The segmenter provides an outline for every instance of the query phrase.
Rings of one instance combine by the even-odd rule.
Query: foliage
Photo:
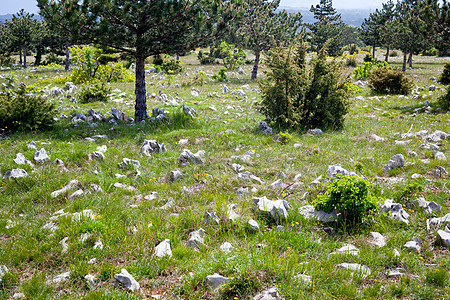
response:
[[[214,74],[212,77],[212,79],[222,82],[227,81],[228,79],[227,74],[226,76],[226,71],[228,70],[221,68],[218,72],[218,74]]]
[[[208,65],[216,63],[215,62],[215,58],[211,56],[209,56],[205,53],[204,55],[202,51],[199,51],[197,57],[200,63],[200,64],[204,65]]]
[[[10,67],[11,65],[15,63],[15,61],[12,57],[0,54],[0,66]]]
[[[391,70],[381,67],[383,68],[377,68],[371,72],[369,79],[369,86],[374,93],[385,94],[390,94],[395,95],[400,94],[405,95],[409,94],[412,90],[414,85],[412,80],[406,76],[403,72],[396,70]]]
[[[250,272],[244,272],[238,276],[231,278],[229,282],[220,289],[220,299],[245,299],[249,297],[261,286],[261,282],[257,277],[254,272],[248,271]]]
[[[327,212],[336,211],[338,214],[338,220],[349,226],[353,226],[369,220],[373,213],[377,211],[380,199],[374,195],[373,186],[369,181],[355,176],[343,176],[333,180],[327,185],[327,189],[325,193],[319,194],[317,198],[312,202],[316,209],[323,210]]]
[[[449,276],[447,269],[444,267],[442,267],[435,270],[431,270],[427,271],[426,276],[426,281],[427,283],[435,285],[439,287],[443,287],[447,284]]]
[[[395,192],[393,197],[395,202],[400,203],[407,203],[411,201],[415,198],[417,194],[423,191],[423,187],[421,184],[417,183],[408,183],[404,188],[400,189],[396,192]]]
[[[443,70],[438,79],[438,82],[445,85],[450,85],[450,62],[447,62],[444,66]]]
[[[441,109],[445,111],[449,111],[450,109],[450,85],[447,89],[447,90],[446,94],[445,94],[438,99],[438,105]]]
[[[357,66],[357,63],[356,58],[352,57],[350,57],[346,59],[346,66],[355,67]]]
[[[363,62],[372,62],[374,61],[373,57],[372,57],[368,54],[366,54],[363,59]]]
[[[59,57],[54,53],[53,52],[46,56],[44,63],[43,61],[44,66],[45,65],[54,64],[62,65],[64,63],[64,59],[63,59]]]
[[[49,129],[53,124],[53,117],[56,112],[53,104],[51,104],[42,98],[34,95],[27,94],[25,85],[21,85],[18,89],[9,89],[3,88],[0,94],[0,128],[13,131],[22,130],[40,130]]]
[[[183,67],[181,61],[173,59],[168,59],[170,60],[166,60],[162,63],[161,68],[164,71],[169,73],[170,72],[174,74],[177,74],[182,72],[183,71]]]
[[[389,56],[392,57],[397,57],[398,56],[398,52],[394,50],[392,51],[390,51]]]
[[[81,103],[87,103],[100,101],[101,102],[107,102],[108,98],[108,94],[112,91],[111,90],[104,82],[96,82],[92,84],[88,84],[84,85],[78,93],[78,98]]]
[[[377,69],[381,68],[387,70],[392,70],[392,67],[386,62],[381,62],[377,63],[374,67],[374,64],[372,61],[366,62],[365,60],[361,65],[354,69],[354,76],[356,79],[360,79],[364,80],[368,79],[371,74],[371,72],[375,66],[376,70]]]
[[[223,63],[227,70],[235,70],[240,66],[244,64],[246,56],[244,52],[240,49],[236,48],[237,47],[233,44],[229,44],[223,41],[220,45],[223,58]]]
[[[339,129],[343,127],[344,117],[348,110],[347,97],[349,93],[346,77],[341,75],[341,66],[336,61],[326,62],[325,51],[321,51],[317,58],[311,60],[308,67],[305,57],[306,51],[303,45],[293,45],[288,49],[281,47],[275,47],[270,51],[266,61],[268,69],[267,76],[268,80],[261,82],[262,99],[260,110],[266,117],[267,122],[279,129],[305,130],[310,128]]]
[[[164,61],[164,60],[161,54],[156,54],[158,55],[154,55],[153,58],[152,63],[157,66],[162,66],[162,65]]]
[[[29,280],[24,283],[22,287],[25,295],[28,299],[42,299],[42,300],[50,298],[53,292],[53,288],[51,285],[47,285],[45,282],[45,275],[44,273],[40,273],[35,275]]]

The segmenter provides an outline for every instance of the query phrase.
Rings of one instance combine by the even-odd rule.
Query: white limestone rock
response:
[[[384,236],[377,232],[370,232],[371,238],[371,240],[369,240],[369,243],[375,246],[380,247],[384,247],[386,244],[386,239]]]
[[[121,273],[117,274],[114,275],[115,279],[127,289],[133,292],[135,291],[139,291],[140,290],[140,286],[139,284],[134,278],[131,274],[130,275],[126,269],[121,269]]]
[[[189,234],[189,238],[187,242],[187,246],[191,248],[198,249],[200,249],[204,244],[205,229],[201,228],[198,230],[194,231]]]
[[[342,263],[337,265],[337,267],[344,269],[350,270],[352,273],[353,274],[359,274],[364,278],[370,275],[371,273],[371,271],[369,267],[368,266],[355,263]]]
[[[155,247],[155,251],[154,255],[157,257],[161,257],[160,258],[165,256],[172,257],[172,253],[170,241],[169,239],[165,239]]]
[[[210,275],[206,276],[206,283],[211,289],[215,290],[219,288],[221,286],[227,283],[228,283],[229,279],[223,276],[216,273],[212,274],[214,275]]]
[[[275,222],[279,219],[285,220],[288,216],[288,210],[292,207],[288,202],[284,200],[280,200],[272,201],[268,199],[264,196],[265,197],[255,197],[252,199],[253,203],[253,208],[259,213],[267,215],[271,217]]]

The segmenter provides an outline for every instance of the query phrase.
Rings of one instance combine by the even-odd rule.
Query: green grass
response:
[[[328,165],[338,164],[365,177],[376,185],[380,197],[395,198],[403,204],[420,196],[443,206],[442,216],[450,211],[447,179],[434,179],[428,173],[436,164],[450,170],[449,162],[431,159],[429,165],[420,161],[430,156],[429,151],[418,148],[423,142],[421,138],[412,137],[407,145],[396,145],[395,140],[402,140],[399,133],[441,130],[449,133],[450,114],[419,111],[413,117],[414,109],[422,107],[425,100],[393,96],[375,96],[366,87],[351,99],[351,106],[343,130],[314,137],[293,131],[287,144],[282,144],[256,131],[258,122],[265,118],[255,110],[261,99],[256,82],[250,82],[251,66],[244,66],[247,76],[228,72],[229,83],[211,81],[207,75],[204,84],[182,85],[191,82],[197,69],[208,75],[217,74],[221,65],[199,66],[195,54],[181,58],[189,75],[177,74],[169,87],[166,77],[147,75],[147,92],[158,94],[162,92],[197,110],[198,118],[190,120],[182,115],[178,106],[165,105],[157,98],[148,97],[147,103],[149,114],[154,107],[165,108],[174,121],[167,125],[133,124],[99,124],[95,129],[83,123],[76,126],[66,119],[58,121],[53,131],[12,133],[0,136],[0,174],[17,167],[13,160],[19,151],[32,161],[34,150],[27,149],[27,142],[36,141],[38,149],[44,147],[52,160],[42,165],[22,166],[30,175],[23,180],[1,182],[0,190],[0,261],[10,269],[0,286],[1,298],[11,298],[14,293],[23,292],[31,299],[65,298],[70,299],[138,299],[139,295],[127,292],[114,285],[114,276],[124,267],[139,281],[145,299],[157,293],[168,299],[249,299],[265,288],[275,286],[286,299],[432,299],[449,297],[448,274],[450,267],[447,250],[434,245],[435,233],[426,231],[427,215],[419,208],[405,206],[410,214],[410,225],[401,225],[378,213],[371,225],[351,231],[305,219],[296,211],[315,197],[320,190],[309,190],[309,183],[321,175],[326,176]],[[65,97],[47,98],[57,106],[59,114],[86,113],[92,108],[110,117],[111,105],[134,117],[134,83],[114,83],[109,86],[127,93],[122,102],[79,104]],[[252,196],[265,196],[271,199],[286,199],[292,206],[288,219],[274,223],[252,211]],[[448,58],[415,57],[414,69],[406,71],[420,88],[434,84],[428,78],[438,76]],[[265,181],[264,185],[239,181],[231,166],[231,158],[251,149],[257,154],[249,163],[241,163],[246,169]],[[91,193],[69,200],[73,190],[54,198],[49,195],[75,178],[87,191],[90,184],[99,184],[105,193]],[[51,70],[29,70],[13,71],[18,83],[35,84],[44,77],[51,78],[64,73]],[[52,234],[43,227],[57,210],[72,214],[90,208],[96,217],[92,220],[85,218],[75,221],[68,215],[57,220],[58,229]],[[390,177],[397,177],[404,180],[394,184],[387,184],[382,168],[393,154],[404,154],[407,165],[390,173]],[[185,147],[194,152],[205,150],[204,164],[179,167],[177,158]],[[144,139],[155,139],[166,144],[167,152],[154,154],[150,157],[140,156],[139,151]],[[342,261],[368,265],[373,273],[365,278],[337,268]],[[189,232],[201,228],[206,230],[205,245],[198,251],[186,247]],[[205,285],[205,277],[217,273],[233,279],[219,291],[213,292]],[[117,167],[124,157],[140,160],[142,174],[136,178],[132,172]],[[155,246],[166,238],[170,239],[173,257],[160,259],[153,256]],[[375,248],[368,243],[371,231],[378,231],[387,238],[387,247]],[[423,241],[421,253],[409,252],[402,246],[415,235]],[[359,256],[330,253],[350,242],[361,250]],[[227,204],[237,203],[240,220],[234,223],[226,220]],[[214,212],[222,219],[219,226],[203,225],[204,211]],[[88,161],[88,155],[104,144],[108,147],[104,161]],[[71,279],[62,283],[46,286],[45,281],[67,271],[72,271]],[[386,277],[388,268],[404,268],[407,274],[400,279]],[[169,173],[178,167],[185,175],[179,182],[168,182]],[[283,189],[271,189],[270,184],[279,178],[280,171],[285,173]],[[235,194],[239,187],[257,188],[244,199]],[[229,241],[235,248],[231,254],[221,253],[219,246]],[[84,138],[105,133],[109,138],[91,143]],[[130,192],[113,187],[117,181],[138,189]],[[260,224],[260,231],[251,231],[246,223],[252,218]],[[83,277],[87,274],[95,275],[97,285],[91,288]],[[176,204],[166,211],[160,209],[171,196]],[[432,106],[443,92],[436,91],[428,98]],[[68,252],[63,254],[60,241],[68,236]],[[148,195],[157,191],[157,199],[144,200],[136,195]],[[371,133],[386,138],[382,143],[370,140]],[[299,273],[312,276],[311,282],[295,278]],[[447,141],[443,141],[442,151],[450,158]],[[58,158],[64,161],[65,168],[57,167],[53,162]],[[99,239],[105,245],[102,250],[92,248]],[[84,232],[92,235],[83,243],[79,238]],[[199,98],[191,97],[192,88],[199,90]],[[293,185],[295,175],[302,173],[299,184]],[[224,83],[232,93],[221,94]],[[418,153],[418,157],[408,157],[409,149]],[[14,227],[6,229],[8,219],[16,223]],[[396,67],[401,60],[401,56],[391,59]],[[189,139],[186,145],[178,145],[179,139]],[[415,172],[424,176],[418,179],[410,178]],[[284,225],[285,231],[276,231],[276,225]],[[393,249],[400,251],[400,257],[394,257]],[[246,97],[236,95],[241,88]],[[116,172],[128,177],[115,178]],[[235,133],[224,133],[230,128]],[[96,257],[96,263],[87,263]],[[416,190],[410,186],[424,187]]]

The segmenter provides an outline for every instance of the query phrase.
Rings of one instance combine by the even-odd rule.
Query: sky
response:
[[[34,0],[0,0],[0,15],[8,14],[12,14],[17,12],[23,8],[26,12],[37,13],[38,9],[36,5],[38,1]],[[363,8],[372,9],[380,7],[382,3],[388,0],[368,0],[364,1],[346,0],[333,0],[333,6],[338,9],[350,9],[352,8],[359,9]],[[320,0],[281,0],[280,6],[297,7],[305,7],[309,8],[312,4],[313,5],[319,4]]]

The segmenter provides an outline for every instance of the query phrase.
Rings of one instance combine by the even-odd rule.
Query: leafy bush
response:
[[[348,58],[347,58],[346,62],[346,66],[355,67],[357,66],[357,62],[355,58],[354,57],[350,57]]]
[[[200,64],[204,65],[208,65],[216,63],[215,62],[215,58],[207,55],[209,54],[205,53],[207,52],[203,53],[202,51],[199,51],[197,57],[199,60]]]
[[[444,68],[442,72],[439,77],[438,82],[442,83],[440,84],[449,85],[450,83],[450,62],[447,62],[444,66]]]
[[[160,55],[154,55],[153,58],[153,64],[156,65],[161,66],[163,64],[164,60],[162,56]]]
[[[0,66],[4,66],[9,67],[14,64],[15,64],[15,60],[12,57],[3,55],[4,54],[0,54]]]
[[[438,105],[442,110],[446,111],[450,110],[450,86],[447,90],[447,93],[438,99]]]
[[[369,54],[366,54],[364,58],[363,59],[364,62],[372,62],[374,61],[373,57]]]
[[[218,74],[214,74],[212,77],[212,79],[223,82],[223,81],[227,81],[228,79],[227,75],[226,74],[226,69],[223,69],[223,68],[219,70]]]
[[[398,56],[398,52],[394,50],[392,51],[390,51],[389,56],[392,57],[397,57]]]
[[[172,74],[177,74],[182,72],[183,71],[183,67],[180,60],[170,59],[165,61],[164,61],[161,66],[161,70],[166,71],[168,74],[170,70]]]
[[[413,81],[407,77],[403,72],[396,70],[391,70],[381,67],[383,68],[378,68],[372,71],[369,78],[369,87],[375,92],[381,94],[401,94],[405,95],[409,94],[412,90],[413,86]]]
[[[225,42],[220,43],[221,50],[221,54],[223,58],[223,63],[227,70],[234,70],[238,68],[240,66],[244,64],[246,57],[245,53],[241,50],[237,48],[236,48],[234,44],[229,44]]]
[[[333,129],[339,129],[343,127],[344,117],[348,110],[347,98],[349,91],[347,84],[348,78],[342,75],[341,66],[335,61],[327,62],[325,51],[320,51],[318,57],[310,61],[308,66],[305,57],[306,51],[304,46],[294,45],[290,48],[278,47],[271,49],[266,60],[267,69],[267,80],[259,82],[262,92],[262,100],[260,110],[266,117],[266,121],[279,129],[303,130],[312,128]]]
[[[56,112],[53,104],[48,103],[46,100],[37,96],[26,93],[26,87],[22,85],[19,89],[8,89],[4,88],[0,93],[0,129],[15,131],[18,130],[39,130],[51,128],[53,124],[53,117]]]
[[[97,82],[93,84],[88,84],[82,87],[80,91],[78,93],[78,98],[81,103],[89,103],[98,101],[105,102],[108,100],[108,95],[111,91],[111,89],[102,82]]]
[[[379,198],[374,195],[373,190],[373,185],[367,180],[353,176],[344,176],[335,179],[328,184],[326,192],[318,195],[318,197],[312,202],[316,209],[323,210],[327,212],[336,211],[338,214],[338,221],[351,226],[356,225],[369,220],[373,213],[377,211],[378,207]]]
[[[63,64],[65,60],[62,58],[58,57],[55,53],[52,52],[46,56],[45,61],[41,64],[45,65],[54,64],[61,65]]]

